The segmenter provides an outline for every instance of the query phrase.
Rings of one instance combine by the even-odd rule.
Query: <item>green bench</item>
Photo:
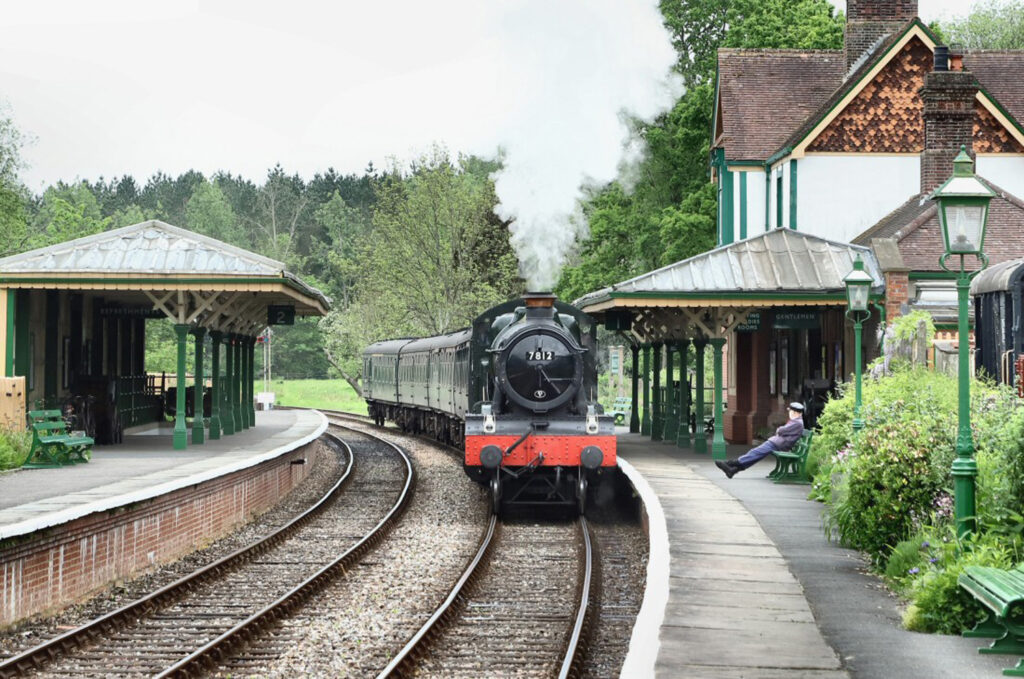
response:
[[[36,410],[28,413],[29,422],[33,435],[30,451],[23,468],[52,468],[72,464],[88,462],[91,457],[91,450],[94,440],[86,436],[72,436],[68,431],[68,427],[59,410]]]
[[[972,630],[965,632],[963,636],[995,639],[989,646],[979,649],[980,653],[1024,655],[1024,571],[1020,566],[1010,571],[992,567],[969,566],[959,575],[958,584],[984,606],[988,615]],[[1024,676],[1024,660],[1020,660],[1015,667],[1004,669],[1003,674],[1007,676]]]
[[[624,425],[631,411],[632,403],[630,397],[617,397],[614,402],[611,414],[612,414],[616,425]]]
[[[776,483],[810,484],[811,480],[806,469],[806,459],[809,452],[814,433],[813,429],[805,429],[801,437],[790,451],[778,451],[773,453],[776,459],[776,467],[767,475]]]

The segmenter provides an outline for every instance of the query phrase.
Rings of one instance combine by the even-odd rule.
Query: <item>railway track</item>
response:
[[[411,496],[414,472],[409,458],[396,445],[380,440],[388,452],[364,456],[357,466],[350,446],[333,435],[329,435],[348,455],[348,467],[342,477],[316,505],[270,535],[132,603],[0,663],[0,678],[33,674],[37,676],[187,676],[203,671],[237,648],[256,641],[261,632],[292,611],[358,561],[390,530]]]
[[[523,525],[500,524],[493,514],[477,553],[444,602],[380,674],[377,678],[414,676],[476,677],[484,673],[514,676],[579,676],[591,627],[598,580],[588,525],[582,516],[576,524],[576,533],[566,524]]]

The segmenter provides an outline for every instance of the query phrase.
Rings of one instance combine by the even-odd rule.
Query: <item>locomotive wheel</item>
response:
[[[585,477],[581,475],[577,485],[577,503],[579,514],[582,515],[585,513],[586,498],[588,485]]]
[[[501,491],[500,472],[496,471],[496,472],[490,483],[490,487],[492,499],[492,512],[496,514],[500,513]]]

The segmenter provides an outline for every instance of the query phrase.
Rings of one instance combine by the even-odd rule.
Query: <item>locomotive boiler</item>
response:
[[[504,506],[573,506],[582,513],[596,485],[609,478],[617,466],[613,416],[604,415],[597,401],[596,330],[593,321],[579,309],[557,300],[551,293],[528,293],[520,300],[510,301],[483,312],[469,329],[441,336],[382,341],[364,350],[364,394],[370,415],[379,425],[391,420],[406,432],[425,434],[462,449],[465,472],[475,481],[488,486],[496,513]]]

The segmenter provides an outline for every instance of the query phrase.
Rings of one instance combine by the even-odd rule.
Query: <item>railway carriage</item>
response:
[[[1017,385],[1019,395],[1024,395],[1024,381],[1020,378],[1024,370],[1024,258],[1000,263],[982,271],[971,284],[971,294],[974,299],[976,338],[975,366],[978,373],[1011,385]]]
[[[471,328],[442,336],[377,342],[364,351],[364,393],[370,415],[379,425],[391,420],[406,432],[428,435],[464,450],[464,471],[474,480],[489,487],[495,512],[508,505],[572,505],[582,512],[595,484],[607,479],[617,466],[613,417],[603,414],[597,402],[596,326],[586,314],[546,293],[533,293],[487,310],[476,318]]]

